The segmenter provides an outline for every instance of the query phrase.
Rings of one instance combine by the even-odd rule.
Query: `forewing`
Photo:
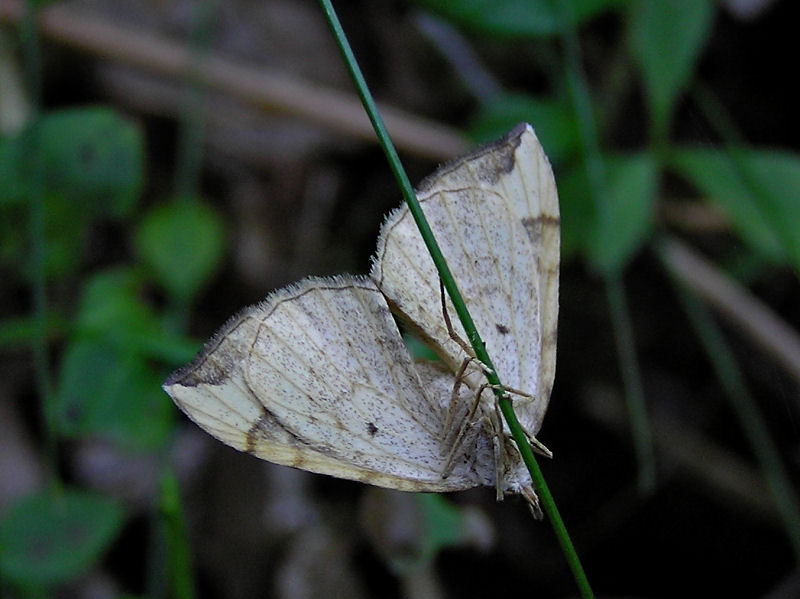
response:
[[[419,491],[448,491],[476,486],[465,467],[443,480],[444,457],[441,443],[442,407],[423,387],[382,295],[370,280],[342,277],[334,279],[310,279],[278,292],[230,321],[212,340],[191,365],[169,377],[164,387],[181,409],[205,430],[229,445],[272,462],[392,488]]]
[[[555,184],[550,166],[531,127],[521,125],[505,138],[443,168],[422,183],[416,194],[503,383],[532,395],[535,399],[514,401],[518,417],[530,432],[537,433],[549,399],[555,370],[556,329],[558,305],[559,216]],[[390,214],[382,228],[371,275],[395,311],[426,340],[454,372],[466,354],[448,334],[442,312],[438,275],[408,209],[404,206]],[[467,339],[449,300],[448,312],[457,334]]]

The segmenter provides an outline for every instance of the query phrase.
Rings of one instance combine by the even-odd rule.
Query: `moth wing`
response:
[[[537,433],[548,403],[555,371],[556,331],[558,304],[558,271],[560,247],[558,203],[552,169],[530,125],[520,125],[506,137],[444,167],[423,182],[416,194],[503,383],[530,394],[535,399],[514,401],[518,417],[530,432]],[[465,356],[463,349],[451,339],[443,319],[438,275],[408,209],[404,205],[389,215],[382,228],[371,276],[387,298],[393,311],[408,322],[455,372]],[[467,338],[448,299],[448,312],[457,335]],[[468,380],[472,386],[479,384],[474,375]]]
[[[308,279],[276,293],[233,319],[217,333],[192,364],[172,375],[163,386],[179,407],[196,423],[226,444],[272,462],[401,490],[437,492],[468,488],[478,485],[465,466],[443,480],[444,459],[441,442],[442,408],[423,386],[382,295],[370,280],[341,277],[333,279]]]

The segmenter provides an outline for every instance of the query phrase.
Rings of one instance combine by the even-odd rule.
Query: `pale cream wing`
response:
[[[558,204],[552,170],[530,125],[521,125],[501,140],[440,169],[420,185],[417,196],[503,383],[531,394],[534,400],[514,400],[518,417],[530,432],[537,433],[549,399],[555,370],[556,330],[558,306],[559,224]],[[453,371],[458,368],[465,354],[458,344],[449,337],[442,314],[438,275],[410,214],[404,205],[389,215],[382,229],[371,275],[386,296],[392,308],[429,343]],[[449,301],[450,319],[459,336],[467,338]]]
[[[482,482],[471,472],[468,455],[447,480],[442,478],[444,463],[441,434],[443,424],[441,398],[435,398],[424,388],[384,300],[372,281],[347,277],[331,279],[308,279],[278,292],[231,320],[211,341],[192,364],[170,376],[163,387],[185,413],[205,430],[229,445],[275,463],[397,489],[417,491],[447,491],[472,487]]]

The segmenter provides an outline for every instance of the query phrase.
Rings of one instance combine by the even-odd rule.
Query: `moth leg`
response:
[[[538,496],[532,486],[529,485],[522,488],[521,493],[525,499],[529,509],[536,520],[540,520],[543,519],[543,513],[539,503]]]
[[[444,292],[444,284],[439,276],[439,296],[442,301],[442,315],[444,318],[444,323],[447,328],[447,333],[453,341],[455,341],[467,355],[480,363],[481,367],[486,374],[494,374],[494,370],[479,360],[475,353],[475,351],[470,344],[465,341],[456,332],[450,319],[450,315],[447,310],[447,301]]]
[[[474,426],[473,420],[480,404],[480,398],[481,394],[487,385],[482,385],[476,394],[471,406],[458,429],[456,437],[448,454],[443,473],[443,479],[450,475],[455,464],[455,457],[458,451],[462,446],[465,439],[465,433]]]
[[[528,393],[505,385],[489,385],[494,390],[499,390],[503,391],[505,395],[516,395],[526,399],[534,399],[534,397]]]
[[[442,311],[448,334],[452,340],[456,342],[468,356],[476,360],[477,358],[472,347],[455,332],[446,305],[446,297],[442,279],[439,278],[440,295]],[[481,363],[482,367],[488,370],[486,366]]]
[[[455,380],[448,409],[447,415],[444,426],[442,430],[442,435],[441,440],[444,442],[448,434],[452,429],[455,418],[456,411],[458,407],[458,392],[462,384],[464,375],[467,367],[472,359],[468,357],[463,360],[461,365],[455,376]]]
[[[446,306],[446,299],[442,280],[439,278],[440,289],[440,293],[442,312],[449,337],[458,344],[467,355],[478,361],[483,371],[486,376],[497,373],[492,368],[477,358],[471,345],[459,336],[454,329]],[[517,395],[528,398],[533,397],[526,393],[512,388],[505,389]]]
[[[552,451],[550,450],[533,435],[523,427],[522,428],[524,433],[533,451],[543,456],[543,457],[552,458],[553,456]]]
[[[491,432],[495,465],[495,471],[496,501],[502,501],[504,498],[505,476],[505,453],[502,438],[503,433],[502,426],[502,421],[498,420],[500,418],[499,409],[495,401],[495,408],[493,414],[485,414],[484,419],[486,430]],[[498,431],[498,424],[500,427]]]
[[[531,433],[527,429],[521,422],[520,425],[533,451],[547,458],[552,458],[553,456],[552,452]],[[532,395],[515,389],[503,386],[499,387],[495,385],[490,385],[490,388],[496,390],[500,387],[506,393],[507,398],[509,393],[515,395],[519,395],[525,398],[534,399]]]
[[[550,450],[542,443],[520,422],[520,427],[521,427],[533,451],[544,457],[549,458],[553,457],[552,451]]]

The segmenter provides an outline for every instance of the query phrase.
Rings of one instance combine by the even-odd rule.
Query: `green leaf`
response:
[[[673,151],[669,158],[671,167],[690,182],[726,213],[735,229],[752,248],[775,261],[791,263],[796,270],[800,271],[800,165],[800,155],[790,153],[746,148],[725,150],[703,149],[682,149]]]
[[[500,138],[520,122],[530,123],[534,128],[552,163],[559,163],[577,151],[579,144],[577,121],[572,112],[564,103],[550,100],[541,100],[524,94],[504,93],[482,106],[470,124],[470,135],[476,142],[483,143]]]
[[[440,359],[438,355],[415,334],[403,332],[402,337],[406,347],[415,360],[439,361]]]
[[[143,279],[137,272],[128,268],[114,268],[96,274],[87,282],[84,288],[76,321],[78,334],[83,337],[102,339],[129,353],[136,353],[171,364],[184,363],[192,358],[199,348],[199,343],[195,340],[166,331],[162,323],[148,305],[144,303],[142,296]]]
[[[123,511],[120,505],[109,498],[77,490],[66,490],[59,493],[46,493],[29,496],[16,503],[7,513],[0,524],[0,568],[4,577],[8,582],[24,587],[46,587],[70,581],[90,570],[113,541],[123,524]]]
[[[142,278],[136,271],[127,267],[116,267],[95,274],[87,280],[82,291],[77,320],[80,329],[85,333],[103,334],[115,328],[120,328],[121,324],[132,323],[135,328],[151,329],[157,324],[154,315],[141,300]]]
[[[665,131],[676,99],[688,83],[697,59],[709,37],[714,11],[714,3],[710,0],[644,0],[631,4],[632,11],[630,23],[630,51],[640,68],[656,131]]]
[[[36,337],[38,326],[35,316],[29,315],[10,317],[0,322],[0,349],[18,349],[29,348]],[[44,322],[44,337],[49,340],[62,337],[69,328],[68,322],[61,314],[53,312],[46,312]]]
[[[576,251],[583,252],[590,263],[605,272],[609,272],[622,269],[646,239],[654,223],[654,210],[658,178],[658,171],[655,162],[649,154],[638,154],[606,156],[603,162],[606,179],[608,205],[604,207],[605,213],[602,218],[597,214],[591,196],[585,170],[581,168],[565,172],[559,185],[562,222],[562,254],[567,256]]]
[[[42,147],[46,167],[48,186],[58,189],[68,197],[81,199],[95,213],[117,217],[123,217],[131,214],[139,195],[142,184],[143,160],[143,141],[140,131],[110,109],[94,107],[60,111],[49,115],[42,122],[42,138],[46,143]]]
[[[613,156],[606,160],[606,175],[608,198],[607,217],[599,220],[590,248],[590,260],[605,273],[622,269],[647,238],[653,225],[658,173],[654,160],[648,154],[634,154],[625,156]]]
[[[36,151],[41,152],[45,192],[62,196],[70,201],[73,211],[86,217],[101,215],[120,218],[131,213],[139,196],[143,177],[143,140],[140,130],[110,109],[97,107],[52,111],[0,148],[0,172],[9,183],[0,187],[0,205],[27,199],[31,193],[33,173],[28,172],[31,161],[27,152]]]
[[[559,200],[561,219],[561,258],[563,262],[576,254],[588,254],[591,241],[595,235],[594,231],[597,226],[597,220],[585,168],[573,166],[563,169],[559,176],[558,185]]]
[[[44,226],[45,230],[44,249],[44,268],[47,279],[62,279],[75,273],[80,266],[85,247],[88,219],[85,211],[75,210],[74,204],[62,195],[47,193],[44,198]],[[21,275],[30,278],[33,269],[29,226],[30,220],[26,205],[12,205],[0,210],[0,243],[2,247],[0,259],[19,271]]]
[[[550,0],[417,0],[418,4],[448,20],[465,28],[483,34],[501,37],[527,37],[557,34],[560,30],[558,16]],[[621,0],[571,0],[570,11],[577,24],[584,22],[602,11],[619,4]]]
[[[28,205],[33,197],[44,197],[45,232],[44,247],[45,273],[48,278],[62,278],[72,275],[80,265],[85,251],[88,226],[98,217],[120,218],[130,214],[138,198],[142,182],[143,143],[140,131],[112,111],[104,108],[87,108],[60,111],[47,114],[20,133],[0,146],[0,241],[2,248],[0,259],[14,265],[27,275],[30,271],[30,239]]]
[[[67,437],[97,436],[117,443],[130,450],[149,450],[162,446],[171,431],[174,413],[172,406],[160,389],[161,376],[153,371],[141,356],[125,352],[118,347],[102,341],[78,340],[67,348],[61,366],[57,393],[53,403],[54,419],[60,432]]]
[[[224,232],[220,217],[210,206],[193,199],[183,199],[157,205],[145,216],[136,234],[136,248],[143,261],[149,266],[158,282],[176,301],[185,303],[195,296],[209,281],[220,265],[224,250]]]
[[[425,532],[421,554],[421,561],[431,561],[440,550],[450,547],[458,546],[465,541],[465,531],[464,516],[462,510],[438,494],[424,493],[419,495],[419,503],[425,524]]]

